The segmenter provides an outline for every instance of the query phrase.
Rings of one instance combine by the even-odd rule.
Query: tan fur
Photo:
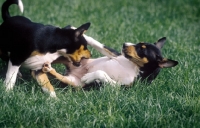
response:
[[[39,84],[40,85],[41,85],[43,89],[45,88],[46,89],[50,92],[54,92],[54,89],[49,80],[46,73],[45,73],[41,71],[42,72],[40,72],[36,74],[34,73],[36,72],[33,72],[31,73],[34,78],[36,79]]]
[[[82,58],[90,58],[91,55],[89,51],[84,49],[84,47],[82,44],[81,47],[73,53],[71,54],[69,54],[69,56],[72,60],[76,62],[80,62]]]
[[[126,49],[126,54],[132,57],[130,60],[137,64],[139,67],[143,67],[144,65],[144,64],[148,63],[148,61],[146,57],[142,58],[141,58],[138,56],[134,46],[127,46]]]
[[[45,55],[43,54],[38,51],[33,51],[30,56],[40,55],[39,56]]]
[[[146,48],[146,46],[144,45],[142,45],[142,48]]]

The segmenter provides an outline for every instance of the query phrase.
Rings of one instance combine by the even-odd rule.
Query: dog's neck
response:
[[[160,67],[151,67],[145,66],[147,67],[140,68],[140,71],[138,77],[140,80],[145,81],[148,83],[150,83],[156,78],[160,71]]]

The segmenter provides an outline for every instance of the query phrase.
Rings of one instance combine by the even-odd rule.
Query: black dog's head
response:
[[[81,59],[85,58],[86,59],[90,58],[91,56],[90,52],[87,48],[87,42],[84,37],[83,34],[90,26],[90,23],[87,23],[82,25],[76,29],[71,27],[72,26],[68,26],[62,29],[66,30],[67,30],[67,31],[70,36],[70,40],[72,40],[73,44],[70,44],[67,48],[66,55],[64,52],[63,56],[68,58],[68,59],[72,61],[75,66],[79,66],[80,64]]]
[[[160,70],[160,68],[164,68],[173,67],[177,65],[178,63],[177,61],[171,60],[163,57],[161,53],[161,49],[163,46],[166,40],[166,38],[164,37],[160,39],[155,43],[154,44],[146,43],[140,43],[136,44],[126,43],[123,44],[122,54],[128,59],[134,63],[137,64],[141,72],[140,73],[141,79],[143,80],[147,78],[147,81],[150,82],[154,79],[155,79]]]

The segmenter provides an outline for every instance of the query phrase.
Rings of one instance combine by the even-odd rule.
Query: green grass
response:
[[[35,0],[23,0],[24,6],[24,15],[33,21],[63,27],[69,24],[73,25],[77,27],[82,24],[88,21],[92,23],[90,28],[87,32],[87,35],[91,36],[105,44],[120,51],[121,45],[125,42],[130,42],[137,43],[141,41],[154,42],[165,35],[168,39],[162,51],[164,56],[179,61],[179,65],[170,69],[164,69],[153,83],[149,86],[139,83],[129,89],[119,88],[113,88],[109,86],[95,90],[85,91],[83,90],[75,91],[71,88],[58,88],[57,83],[54,81],[58,100],[50,99],[47,95],[43,93],[35,81],[31,79],[27,70],[23,69],[29,78],[25,80],[18,80],[17,84],[12,92],[5,92],[3,85],[3,79],[0,80],[0,127],[95,127],[189,127],[200,127],[200,61],[200,1],[198,0],[141,0],[115,0],[111,1],[105,0],[89,0],[85,1],[81,0],[51,0],[47,1]],[[16,6],[9,8],[12,15],[21,14]],[[93,57],[99,57],[101,54],[92,49]],[[59,64],[56,67],[58,71],[62,72],[63,68]],[[4,63],[0,60],[1,69],[2,71]],[[4,0],[0,0],[1,4]]]

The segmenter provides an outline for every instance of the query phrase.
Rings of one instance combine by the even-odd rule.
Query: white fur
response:
[[[113,86],[117,85],[116,84],[116,81],[115,81],[110,78],[111,77],[107,75],[107,73],[101,70],[97,70],[97,71],[85,74],[81,79],[81,81],[87,84],[88,84],[95,81],[96,80],[97,80],[103,83],[108,83]]]
[[[22,1],[20,0],[18,0],[18,6],[21,12],[22,14],[24,9]]]
[[[56,97],[56,95],[55,91],[48,92],[50,91],[46,88],[44,87],[42,87],[43,92],[51,94],[50,95],[50,97]]]
[[[88,84],[97,80],[98,81],[105,83],[109,83],[114,86],[117,85],[125,85],[130,86],[138,75],[139,73],[139,68],[137,65],[130,61],[122,55],[120,56],[111,58],[107,57],[103,57],[95,59],[89,59],[83,60],[81,61],[81,65],[80,67],[76,67],[71,64],[68,65],[70,72],[67,76],[63,76],[63,79],[67,79],[74,83],[74,86],[78,86],[80,85],[82,86],[86,84],[84,83]]]
[[[56,95],[55,91],[51,91],[50,93],[50,97],[56,97]]]
[[[96,49],[98,51],[102,54],[110,58],[111,58],[115,56],[111,53],[105,50],[104,45],[99,42],[91,37],[87,36],[88,35],[83,35],[86,40],[88,44],[89,45]]]
[[[38,55],[32,56],[25,60],[25,62],[23,62],[22,66],[32,70],[37,70],[42,69],[43,64],[47,62],[51,63],[53,61],[59,57],[60,56],[62,55],[60,53],[61,51],[66,53],[66,50],[62,49],[54,53],[47,53],[44,55]]]
[[[126,46],[130,46],[135,44],[128,42],[127,42],[123,44]]]
[[[6,80],[5,78],[4,85],[6,86],[6,90],[10,90],[13,89],[13,88],[15,84],[18,71],[20,66],[16,66],[12,65],[11,61],[9,61],[8,65],[8,69],[6,75]]]
[[[86,82],[88,78],[89,79],[93,79],[93,80],[97,79],[101,81],[102,82],[106,82],[106,81],[110,83],[124,85],[129,85],[132,83],[139,73],[139,69],[137,65],[127,59],[123,56],[117,56],[119,57],[114,57],[111,59],[107,57],[103,57],[95,59],[91,62],[86,64],[86,68],[88,69],[88,73],[94,73],[93,75],[89,75],[93,78],[89,78],[87,72],[85,75],[81,80],[82,82]],[[99,78],[100,76],[100,80]],[[100,72],[101,71],[103,72]]]
[[[84,34],[83,35],[86,40],[88,44],[89,45],[96,49],[98,51],[102,54],[109,57],[110,58],[115,57],[113,56],[116,56],[111,53],[105,50],[104,45],[98,41],[89,36],[88,36]],[[73,26],[69,27],[72,29],[76,29],[77,28]]]
[[[51,63],[53,61],[59,57],[60,56],[61,56],[60,52],[65,52],[66,54],[66,50],[65,49],[61,49],[54,53],[47,53],[44,55],[37,55],[30,57],[23,62],[22,66],[32,70],[35,70],[42,69],[43,64],[47,62]],[[6,75],[6,80],[5,78],[4,85],[6,86],[6,90],[10,90],[13,89],[13,88],[15,84],[18,71],[20,67],[21,66],[16,66],[12,65],[11,61],[9,61],[8,68]],[[51,97],[56,97],[56,96],[55,92],[50,92],[45,88],[43,88],[43,91],[48,92],[49,92]]]

